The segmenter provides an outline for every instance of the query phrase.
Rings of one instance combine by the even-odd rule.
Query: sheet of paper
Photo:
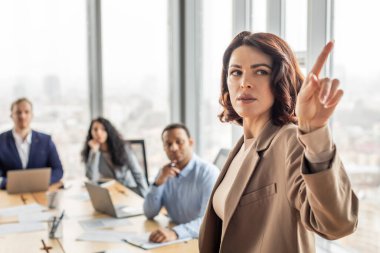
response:
[[[40,222],[47,221],[52,219],[54,215],[54,213],[50,212],[34,212],[30,213],[23,213],[18,215],[19,221],[20,223],[25,222]]]
[[[40,212],[44,210],[47,210],[47,208],[38,204],[34,203],[35,204],[22,205],[14,207],[0,209],[0,217],[13,216],[17,216],[20,214],[34,212]]]
[[[116,180],[112,179],[110,180],[108,180],[104,182],[100,182],[99,180],[100,184],[99,185],[104,188],[108,187],[116,183]]]
[[[126,237],[126,241],[133,245],[140,247],[144,249],[152,249],[178,243],[180,243],[191,240],[193,238],[187,238],[179,239],[174,241],[159,243],[153,243],[149,241],[149,239],[150,233],[146,233],[142,234],[133,234]]]
[[[90,198],[88,192],[83,192],[79,193],[69,194],[68,197],[72,199],[76,199],[75,200],[84,202],[90,200]]]
[[[99,229],[99,228],[118,227],[123,226],[127,226],[134,225],[132,224],[134,223],[127,219],[123,219],[111,218],[112,217],[108,218],[94,219],[79,221],[79,222],[81,226],[85,231]]]
[[[116,242],[121,243],[119,242],[124,242],[126,241],[122,241],[131,233],[106,230],[98,230],[94,231],[87,231],[80,235],[77,239],[77,240],[82,241],[88,241],[107,242]]]
[[[125,213],[132,215],[142,215],[144,214],[142,205],[138,207],[122,205],[118,205],[114,207],[117,209],[115,210],[119,210]]]
[[[18,223],[6,224],[0,225],[0,235],[3,235],[15,233],[21,233],[26,232],[37,231],[46,229],[46,227],[43,223],[37,222],[30,222],[25,223]]]
[[[91,231],[87,231],[80,235],[77,240],[82,241],[86,241],[109,242],[127,242],[133,245],[146,249],[151,249],[182,242],[187,241],[193,238],[186,238],[164,243],[155,243],[149,242],[149,237],[150,233],[136,235],[133,233],[127,232],[123,232],[107,230],[93,230]],[[107,250],[103,252],[108,252]]]

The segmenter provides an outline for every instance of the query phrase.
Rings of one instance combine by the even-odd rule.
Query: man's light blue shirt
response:
[[[200,226],[214,185],[220,171],[213,165],[201,160],[197,155],[193,154],[192,158],[188,164],[183,169],[177,177],[170,178],[163,184],[159,186],[151,186],[144,202],[144,212],[147,218],[152,219],[158,214],[162,207],[166,208],[169,216],[173,222],[180,225],[173,227],[179,238],[183,238],[187,237],[198,238]]]

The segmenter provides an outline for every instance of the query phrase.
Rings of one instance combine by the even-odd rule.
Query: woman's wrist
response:
[[[90,154],[94,155],[98,153],[99,151],[99,149],[90,149]]]
[[[156,186],[157,187],[163,184],[164,182],[165,181],[159,178],[154,182],[155,187]]]
[[[301,133],[305,134],[310,133],[325,126],[326,125],[318,126],[312,126],[309,122],[303,121],[300,119],[298,121],[298,127],[301,132]]]

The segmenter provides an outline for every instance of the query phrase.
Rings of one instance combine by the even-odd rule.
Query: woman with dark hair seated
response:
[[[141,168],[136,157],[131,150],[125,143],[119,133],[111,123],[107,119],[100,117],[92,120],[88,133],[84,147],[81,154],[83,162],[86,164],[86,176],[92,181],[98,181],[104,178],[113,178],[125,185],[144,197],[147,191],[148,186]],[[130,175],[131,173],[134,179],[133,181]]]

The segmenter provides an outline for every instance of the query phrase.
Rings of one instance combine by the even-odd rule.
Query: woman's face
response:
[[[91,129],[91,133],[92,139],[96,141],[100,144],[106,143],[108,135],[103,124],[99,122],[95,121],[92,125]]]
[[[272,68],[272,58],[253,47],[247,46],[240,46],[233,51],[230,60],[228,68],[227,83],[231,102],[234,109],[240,117],[256,120],[261,119],[266,120],[270,120],[270,110],[274,102],[274,97],[270,87]]]

